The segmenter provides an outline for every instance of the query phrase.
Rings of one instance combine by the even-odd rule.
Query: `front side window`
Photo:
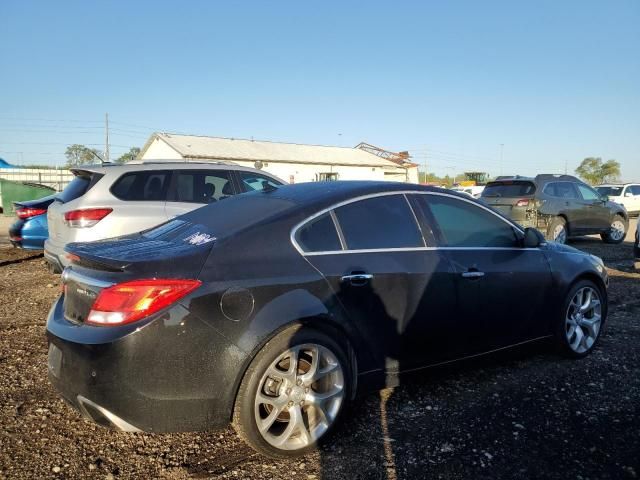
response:
[[[628,190],[630,189],[631,193],[636,196],[640,195],[640,185],[633,185],[629,187]]]
[[[265,186],[276,187],[280,186],[282,184],[267,176],[251,172],[243,171],[238,172],[240,181],[243,191],[247,192],[259,190],[263,190]]]
[[[230,177],[230,172],[222,170],[202,171],[193,171],[185,170],[177,172],[176,177],[175,196],[174,201],[179,202],[209,204],[226,198],[235,194]]]
[[[443,246],[456,247],[514,247],[518,244],[516,234],[512,226],[494,214],[480,207],[465,201],[441,195],[416,195],[417,203],[424,212],[426,217],[435,221],[442,237]]]
[[[596,191],[589,187],[585,185],[581,184],[576,184],[577,187],[581,195],[584,200],[599,200],[600,198]]]
[[[312,220],[300,228],[296,234],[296,241],[304,252],[324,252],[341,250],[341,244],[332,218],[330,214],[326,213]]]
[[[347,250],[401,248],[424,247],[424,242],[414,216],[404,195],[386,195],[353,202],[335,209],[335,214],[343,234]]]
[[[117,199],[128,201],[162,201],[166,200],[166,195],[170,177],[170,173],[166,171],[142,171],[127,173],[120,177],[111,188],[111,192]]]

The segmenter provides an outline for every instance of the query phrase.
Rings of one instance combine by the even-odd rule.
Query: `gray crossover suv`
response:
[[[610,201],[607,197],[600,194],[593,188],[573,176],[542,174],[533,178],[517,176],[511,177],[499,177],[494,181],[488,183],[482,193],[481,201],[525,227],[534,227],[542,231],[548,239],[563,243],[571,236],[594,234],[600,234],[603,241],[607,243],[619,243],[624,240],[628,227],[628,214],[624,206]]]
[[[142,231],[207,204],[223,200],[234,195],[263,188],[265,185],[278,186],[286,182],[262,171],[224,162],[214,163],[153,161],[120,165],[83,166],[71,170],[76,177],[56,198],[49,208],[47,213],[49,236],[45,243],[45,257],[52,271],[59,272],[70,263],[64,252],[65,244],[73,242],[89,242]]]

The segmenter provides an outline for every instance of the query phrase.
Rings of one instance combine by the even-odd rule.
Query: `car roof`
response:
[[[325,204],[333,204],[347,199],[387,192],[414,191],[418,192],[423,191],[444,192],[448,193],[452,191],[436,187],[397,182],[383,181],[327,181],[323,182],[311,182],[280,186],[267,194],[276,198],[293,202],[297,204],[311,205],[316,203]]]
[[[279,178],[274,175],[264,171],[250,167],[243,166],[230,162],[191,162],[164,160],[154,160],[141,163],[130,162],[123,164],[118,164],[110,163],[90,165],[83,165],[75,166],[70,168],[71,172],[85,172],[100,173],[104,174],[112,172],[119,173],[133,171],[170,170],[178,169],[193,170],[230,170],[245,171],[263,174],[273,178]]]

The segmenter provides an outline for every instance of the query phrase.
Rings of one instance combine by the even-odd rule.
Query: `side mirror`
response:
[[[632,197],[635,195],[632,192],[628,191],[627,191],[624,196],[627,197]]]
[[[524,248],[536,248],[545,243],[546,241],[544,235],[538,230],[534,228],[528,227],[524,230],[524,235],[523,244]]]
[[[602,194],[601,199],[604,202],[608,202],[609,200],[609,196],[607,195],[603,195]]]

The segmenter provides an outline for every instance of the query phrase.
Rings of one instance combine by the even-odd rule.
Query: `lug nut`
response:
[[[306,387],[305,389],[305,393],[308,393],[310,389],[308,388],[310,387]]]
[[[300,379],[297,380],[297,385],[301,385],[302,384],[302,380]]]

